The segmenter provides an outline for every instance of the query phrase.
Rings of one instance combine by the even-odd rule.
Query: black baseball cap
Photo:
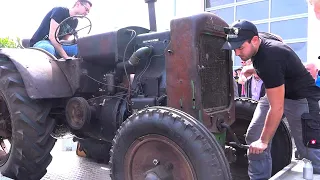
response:
[[[227,36],[227,40],[222,47],[222,49],[233,50],[239,48],[245,41],[250,40],[255,36],[258,36],[258,31],[256,27],[252,22],[245,20],[239,20],[235,22],[229,27],[225,27],[224,30]]]

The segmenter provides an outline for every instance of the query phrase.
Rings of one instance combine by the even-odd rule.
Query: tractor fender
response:
[[[57,58],[52,55],[46,51],[40,49],[34,48],[19,49],[9,48],[2,48],[0,51],[0,56],[9,58],[14,64],[17,69],[21,75],[27,91],[29,97],[33,99],[54,98],[70,97],[73,93],[72,89],[64,73],[59,67],[57,63]]]

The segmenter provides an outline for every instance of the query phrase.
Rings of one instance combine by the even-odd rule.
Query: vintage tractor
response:
[[[244,138],[245,133],[257,103],[253,100],[240,98],[235,99],[233,93],[232,60],[230,51],[220,50],[225,40],[224,27],[229,25],[213,13],[204,13],[171,20],[170,31],[155,32],[155,19],[150,17],[151,30],[136,26],[122,28],[113,31],[80,38],[72,42],[78,45],[79,55],[72,59],[59,59],[43,50],[31,47],[22,49],[0,49],[0,82],[1,112],[0,131],[2,152],[0,159],[0,171],[3,175],[16,179],[39,179],[46,174],[46,169],[52,159],[50,152],[58,138],[70,132],[80,141],[93,141],[107,146],[101,155],[108,159],[110,154],[111,179],[116,180],[160,179],[165,180],[173,179],[194,180],[223,180],[247,178],[246,148]],[[273,174],[290,163],[292,153],[291,140],[288,130],[282,121],[273,140],[272,154],[273,160]],[[154,17],[154,1],[148,0],[151,17]]]

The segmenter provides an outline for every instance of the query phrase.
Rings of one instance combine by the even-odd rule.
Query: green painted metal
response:
[[[198,111],[199,113],[198,122],[199,120],[202,124],[203,122],[202,111],[200,110]]]
[[[216,139],[223,148],[224,148],[226,139],[226,131],[225,131],[221,133],[213,133],[213,135],[214,135]]]
[[[192,95],[193,100],[192,98],[193,102],[192,100],[193,104],[193,106],[192,104],[194,110],[196,108],[195,101],[195,87],[194,82],[192,79],[191,81]]]

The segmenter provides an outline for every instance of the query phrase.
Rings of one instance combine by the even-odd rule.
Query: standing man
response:
[[[92,3],[88,0],[77,0],[73,7],[70,9],[63,7],[56,7],[49,11],[44,18],[36,32],[34,34],[30,41],[30,47],[35,47],[43,49],[56,56],[59,56],[65,59],[67,59],[71,56],[77,55],[78,52],[77,45],[67,46],[63,46],[56,41],[55,36],[55,32],[59,24],[65,19],[71,16],[80,15],[86,16],[89,12],[91,7],[92,7]],[[75,30],[78,24],[78,19],[70,19],[59,28],[59,34],[64,34],[69,33],[73,30]],[[67,40],[70,35],[66,35],[59,40]]]
[[[258,33],[256,26],[251,22],[244,20],[235,21],[230,27],[224,28],[227,35],[227,42],[223,45],[222,49],[234,50],[236,55],[245,61],[251,59],[253,66],[259,77],[263,80],[266,90],[266,96],[261,98],[256,109],[252,120],[248,128],[246,136],[246,141],[250,146],[248,156],[249,165],[248,169],[248,173],[251,180],[262,180],[271,178],[272,166],[272,162],[270,149],[272,138],[279,125],[279,124],[284,113],[291,128],[291,132],[294,138],[299,154],[311,160],[314,168],[314,173],[320,173],[320,149],[316,149],[314,143],[310,138],[311,137],[317,140],[316,145],[320,146],[320,110],[318,101],[320,100],[320,89],[315,85],[315,81],[306,69],[299,58],[293,50],[274,35],[262,34]]]

